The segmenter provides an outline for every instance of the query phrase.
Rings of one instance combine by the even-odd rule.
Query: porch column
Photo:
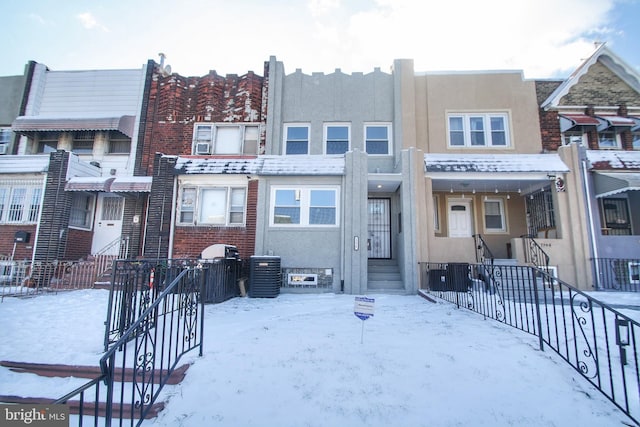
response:
[[[419,264],[421,253],[421,242],[426,229],[426,207],[424,185],[424,156],[422,150],[412,147],[402,151],[402,180],[401,195],[402,229],[403,259],[398,261],[403,274],[405,290],[409,293],[417,293],[419,286]]]
[[[356,149],[345,154],[345,172],[343,198],[343,219],[344,237],[343,244],[344,272],[343,276],[345,293],[358,295],[366,293],[367,287],[367,217],[367,183],[368,179],[367,166],[367,154]]]

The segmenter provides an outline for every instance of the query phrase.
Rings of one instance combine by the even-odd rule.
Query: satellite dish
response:
[[[166,75],[170,75],[172,70],[170,65],[167,64],[164,68],[164,72]]]

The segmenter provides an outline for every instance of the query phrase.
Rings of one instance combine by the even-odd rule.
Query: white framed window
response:
[[[640,130],[638,131],[633,131],[632,134],[632,144],[633,150],[640,150]]]
[[[506,231],[506,227],[504,203],[503,199],[499,198],[488,198],[484,200],[484,220],[485,230],[488,232],[502,232]]]
[[[621,147],[621,143],[620,134],[612,130],[607,130],[605,131],[598,132],[598,145],[600,149],[617,149]]]
[[[10,127],[0,127],[0,144],[11,144],[12,132]]]
[[[586,134],[580,131],[567,131],[562,134],[562,144],[565,145],[577,144],[578,145],[584,145],[583,143],[586,139]]]
[[[339,207],[339,188],[335,186],[322,187],[318,186],[289,187],[283,186],[273,186],[271,190],[270,226],[295,227],[334,227],[339,225],[338,217]]]
[[[108,137],[108,154],[130,154],[131,148],[131,138],[125,135],[120,132],[114,131],[110,131]]]
[[[245,224],[246,201],[247,187],[219,186],[186,186],[181,188],[179,199],[179,212],[177,218],[178,223],[182,225],[206,225],[229,226],[241,226]]]
[[[510,147],[510,141],[509,122],[507,113],[454,113],[448,115],[448,135],[449,139],[448,143],[449,147]]]
[[[193,153],[197,155],[222,154],[237,154],[256,155],[258,152],[259,124],[206,123],[208,124],[196,123],[194,128],[193,141]]]
[[[390,155],[392,151],[391,128],[391,124],[387,123],[369,123],[364,125],[365,145],[365,151],[371,155]]]
[[[42,189],[41,185],[35,186],[0,186],[0,223],[15,224],[28,224],[37,223],[41,207]]]
[[[73,195],[70,213],[69,226],[84,229],[91,229],[93,218],[95,203],[95,196],[89,193],[78,192]]]
[[[351,134],[350,129],[350,124],[346,123],[324,123],[324,144],[325,154],[343,154],[350,150],[350,139]]]
[[[284,124],[284,154],[289,155],[304,155],[309,154],[309,145],[310,125],[306,124]]]

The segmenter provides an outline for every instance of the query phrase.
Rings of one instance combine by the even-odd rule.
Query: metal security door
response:
[[[367,242],[368,254],[368,258],[387,259],[391,258],[391,226],[390,203],[390,199],[368,199],[368,238]]]

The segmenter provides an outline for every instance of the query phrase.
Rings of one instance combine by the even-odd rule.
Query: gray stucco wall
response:
[[[22,102],[23,94],[25,86],[25,76],[9,76],[7,77],[0,77],[0,98],[2,101],[0,104],[0,125],[5,126],[10,126],[13,121],[19,114],[20,106]]]

